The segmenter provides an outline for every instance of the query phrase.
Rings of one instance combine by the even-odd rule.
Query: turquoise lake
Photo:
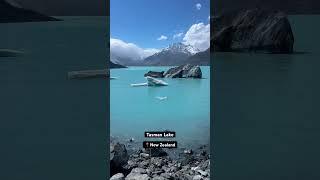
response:
[[[128,68],[111,70],[111,75],[118,78],[110,81],[110,112],[111,116],[110,121],[111,135],[115,136],[132,137],[141,140],[144,138],[144,131],[169,130],[175,131],[177,134],[176,140],[182,144],[189,144],[200,143],[208,144],[210,135],[209,131],[210,121],[210,71],[209,67],[201,67],[203,75],[203,79],[176,79],[164,78],[163,80],[169,84],[168,86],[158,87],[131,87],[129,84],[145,82],[144,74],[150,70],[157,71],[165,71],[170,67],[130,67]],[[160,100],[155,97],[168,97],[164,100]]]
[[[79,179],[105,179],[106,167],[105,159],[106,143],[106,122],[108,118],[107,113],[107,82],[103,79],[81,80],[68,80],[66,74],[70,71],[88,69],[98,69],[106,67],[107,47],[107,19],[103,17],[57,17],[65,20],[54,22],[37,22],[0,24],[0,48],[22,51],[21,55],[14,57],[0,57],[0,139],[1,143],[0,154],[1,162],[0,166],[2,170],[0,179]]]
[[[319,46],[320,34],[319,15],[298,15],[289,17],[295,39],[294,54],[224,53],[214,53],[213,58],[215,71],[212,75],[214,82],[214,89],[211,94],[214,99],[214,133],[215,171],[216,179],[320,179],[319,163],[320,159],[320,147],[319,143],[320,135],[320,85],[319,81],[320,73],[320,50]]]

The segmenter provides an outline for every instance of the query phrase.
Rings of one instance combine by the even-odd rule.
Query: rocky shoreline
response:
[[[210,179],[210,160],[209,145],[202,145],[195,149],[184,149],[182,148],[175,151],[179,151],[178,156],[175,158],[169,155],[174,149],[153,149],[133,148],[128,145],[133,144],[134,147],[135,140],[131,137],[126,145],[115,141],[111,141],[110,148],[110,158],[111,180],[149,180],[153,179],[158,180],[191,180]]]

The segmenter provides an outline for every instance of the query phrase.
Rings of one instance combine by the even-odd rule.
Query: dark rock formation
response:
[[[126,165],[129,158],[129,156],[127,152],[126,148],[124,144],[117,143],[113,145],[111,145],[110,150],[110,163],[111,175],[113,175],[117,173],[121,173],[125,170],[123,170],[123,166]]]
[[[155,71],[150,71],[145,74],[144,75],[145,77],[148,76],[156,78],[163,78],[164,76],[164,71],[159,72]]]
[[[183,65],[171,68],[167,71],[166,72],[162,71],[160,72],[154,71],[150,71],[143,75],[146,77],[146,76],[150,76],[156,78],[195,78],[202,78],[202,74],[201,69],[198,65],[185,64],[187,65]]]
[[[165,72],[164,76],[167,78],[202,78],[202,74],[201,69],[199,66],[196,66],[188,64],[186,65],[184,65],[176,67],[170,69],[166,72]]]
[[[184,77],[189,78],[202,78],[202,72],[199,66],[194,66],[192,67],[188,70],[184,70]]]
[[[182,78],[183,76],[183,71],[181,67],[183,66],[179,66],[177,67],[171,68],[163,75],[167,78]]]
[[[109,71],[107,69],[104,69],[100,70],[90,70],[74,71],[68,72],[68,79],[82,79],[99,78],[107,78],[111,75],[109,75]]]
[[[152,157],[161,157],[169,155],[164,150],[160,148],[148,148],[150,149],[145,149],[145,152],[148,154]]]
[[[193,149],[185,149],[183,148],[166,150],[167,153],[163,154],[164,150],[162,149],[140,149],[141,145],[141,142],[137,143],[138,148],[127,146],[133,143],[128,143],[126,138],[123,142],[127,142],[126,147],[122,148],[123,147],[121,144],[121,149],[126,148],[128,152],[129,156],[128,161],[126,156],[118,156],[124,158],[124,161],[121,161],[122,166],[118,170],[117,172],[112,171],[111,174],[113,180],[124,179],[128,180],[155,179],[163,180],[168,179],[178,179],[176,180],[185,179],[210,179],[210,157],[208,154],[210,151],[209,146],[205,145],[198,146]],[[165,154],[171,154],[173,151],[177,153],[179,157],[174,157]],[[114,146],[111,146],[111,152],[114,152]],[[112,144],[117,144],[114,139],[112,139]],[[130,149],[134,149],[135,150],[130,152]],[[159,156],[155,156],[157,152]],[[185,150],[189,151],[186,154]],[[115,158],[112,155],[111,158]]]
[[[144,155],[147,153],[141,153],[141,151],[138,151],[130,155],[128,162],[125,166],[129,173],[126,175],[125,179],[137,180],[146,179],[156,179],[160,180],[171,179],[210,179],[210,158],[201,158],[201,154],[189,154],[187,159],[177,160],[170,159],[168,156],[158,157]],[[121,176],[120,174],[116,176]]]
[[[211,22],[213,31],[211,38],[211,47],[213,47],[215,51],[220,51],[224,52],[229,51],[262,52],[273,53],[292,53],[293,51],[294,38],[290,23],[287,17],[284,13],[277,11],[268,11],[257,9],[252,9],[254,10],[235,11],[211,18]]]
[[[320,12],[320,1],[318,0],[264,0],[241,0],[237,1],[233,0],[215,0],[212,12],[216,13],[220,13],[219,14],[223,12],[230,11],[238,9],[244,9],[261,8],[271,10],[278,9],[286,13],[291,14],[319,14]]]
[[[14,57],[19,56],[23,54],[23,52],[15,50],[7,49],[0,49],[0,57]]]
[[[27,22],[46,21],[58,21],[58,19],[41,14],[31,10],[23,9],[25,8],[15,6],[9,3],[5,0],[0,0],[0,23],[22,22]]]
[[[109,78],[110,76],[109,70],[105,69],[99,69],[97,70],[88,70],[74,71],[68,72],[68,79],[82,79],[99,78]],[[118,64],[112,63],[110,60],[110,68],[125,68],[127,67]]]

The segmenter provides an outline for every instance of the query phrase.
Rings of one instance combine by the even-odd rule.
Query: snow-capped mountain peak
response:
[[[188,45],[181,43],[175,43],[171,44],[167,47],[162,50],[165,51],[180,52],[193,55],[194,54],[200,51],[200,50],[190,45]]]

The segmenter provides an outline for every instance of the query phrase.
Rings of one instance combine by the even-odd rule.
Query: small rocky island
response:
[[[109,77],[110,75],[109,76],[109,71],[106,69],[102,69],[98,70],[88,70],[74,71],[68,72],[68,79],[82,79],[99,78],[105,78],[105,79]]]
[[[294,38],[290,23],[285,13],[278,11],[272,11],[257,9],[253,9],[251,10],[238,10],[216,16],[211,18],[211,22],[213,31],[211,33],[211,46],[215,52],[255,52],[278,53],[293,53]]]
[[[107,79],[105,78],[110,78],[110,75],[109,70],[105,69],[99,69],[95,70],[86,70],[74,71],[68,72],[68,79],[85,79],[98,78],[102,78]],[[125,68],[127,67],[111,62],[110,60],[109,65],[110,69],[117,68]]]
[[[182,180],[210,180],[210,156],[207,149],[208,147],[204,145],[195,150],[186,149],[179,153],[179,158],[175,159],[171,158],[168,154],[165,149],[139,149],[130,153],[128,151],[125,145],[117,142],[115,142],[110,144],[110,164],[111,176],[110,180],[149,180],[153,179],[160,180],[167,180],[171,179]]]
[[[169,70],[165,72],[163,71],[159,72],[155,71],[151,71],[147,72],[144,76],[148,76],[156,78],[202,78],[202,72],[200,66],[196,65],[186,64],[187,65],[183,65],[176,67],[170,68]]]
[[[23,54],[23,52],[21,51],[10,49],[0,49],[0,57],[14,57],[19,56]]]

